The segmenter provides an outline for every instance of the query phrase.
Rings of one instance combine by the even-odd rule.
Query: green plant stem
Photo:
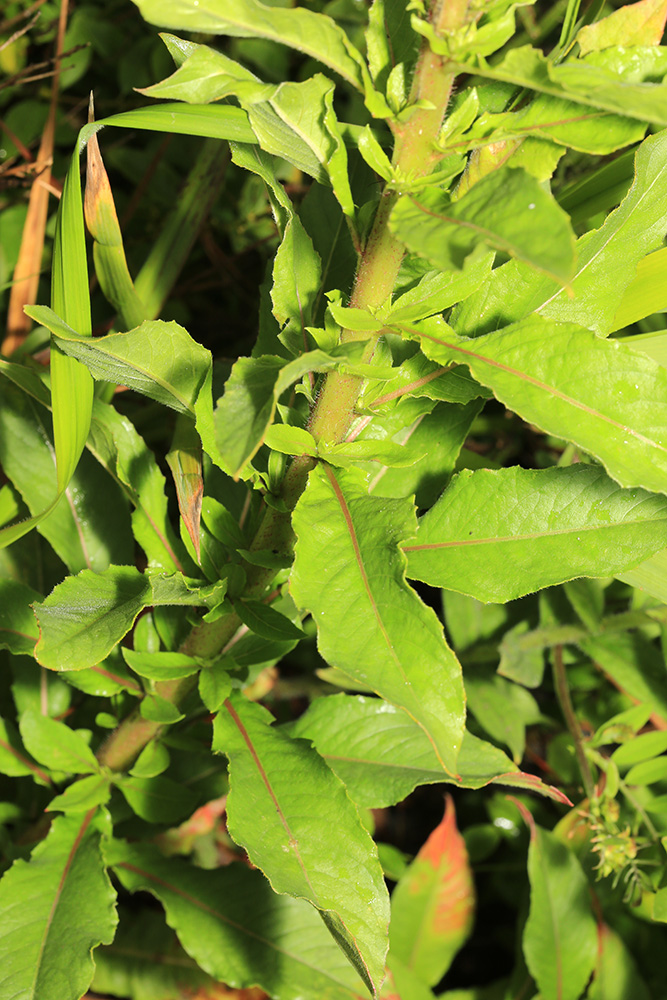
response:
[[[586,795],[591,803],[596,797],[595,786],[583,743],[583,734],[572,705],[563,658],[562,646],[555,646],[553,653],[553,662],[555,689],[567,727],[573,739],[575,751]]]
[[[432,52],[426,40],[422,46],[412,86],[411,102],[422,101],[430,103],[431,108],[417,108],[406,122],[394,124],[395,143],[392,164],[398,174],[412,180],[428,175],[442,155],[437,149],[435,143],[443,124],[455,77],[447,68],[445,58]],[[404,246],[391,231],[388,221],[398,196],[397,190],[384,188],[370,234],[361,252],[349,305],[354,308],[366,309],[382,305],[392,295],[404,253]],[[354,410],[361,387],[362,378],[333,372],[327,376],[310,421],[309,429],[317,441],[338,442],[344,438],[354,417]],[[465,25],[469,0],[440,1],[433,6],[431,18],[437,33],[444,33]],[[341,334],[342,343],[357,339],[367,339],[367,347],[362,359],[365,363],[371,359],[377,342],[378,333],[362,337],[358,332],[343,330]]]
[[[413,81],[411,101],[427,101],[433,107],[416,109],[408,121],[394,126],[396,138],[393,163],[399,173],[414,178],[429,175],[441,155],[434,144],[442,126],[454,81],[454,74],[447,71],[445,58],[433,53],[425,39],[422,46]],[[390,188],[382,193],[370,234],[360,255],[349,306],[357,308],[367,308],[380,305],[392,294],[405,249],[389,229],[389,218],[398,194]],[[356,376],[332,373],[327,378],[312,414],[309,429],[317,441],[339,442],[344,438],[353,419],[362,379]],[[312,459],[296,457],[285,475],[280,498],[288,510],[282,511],[268,505],[251,547],[252,551],[270,550],[282,554],[290,553],[294,543],[290,514],[306,485],[308,474],[314,463]],[[99,762],[113,771],[125,770],[149,741],[157,736],[163,727],[142,717],[138,708],[114,731],[98,753]],[[213,623],[197,625],[180,650],[191,655],[212,656],[220,652],[240,626],[239,618],[233,613]],[[437,32],[444,33],[465,24],[469,0],[437,0],[432,9],[431,20]],[[175,705],[181,705],[196,685],[196,677],[156,684],[156,694]],[[244,596],[257,598],[263,595],[273,576],[273,571],[245,564],[247,584]],[[371,360],[377,341],[377,335],[370,335],[362,361]],[[358,333],[344,329],[341,338],[343,342],[361,338]]]

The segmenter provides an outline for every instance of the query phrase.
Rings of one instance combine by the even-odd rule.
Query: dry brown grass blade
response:
[[[60,72],[60,56],[62,52],[68,12],[68,0],[62,0],[59,18],[56,46],[56,67],[53,80],[49,113],[41,140],[37,158],[38,163],[47,165],[32,183],[26,219],[23,231],[18,259],[14,273],[8,308],[7,333],[1,349],[8,356],[22,343],[30,329],[32,321],[24,314],[24,306],[36,303],[47,218],[49,194],[51,190],[51,173]]]

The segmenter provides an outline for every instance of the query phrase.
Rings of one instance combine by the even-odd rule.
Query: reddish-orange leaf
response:
[[[392,898],[392,914],[390,930],[391,953],[431,985],[439,981],[470,932],[474,910],[474,888],[465,843],[457,828],[453,800],[448,796],[443,820],[430,836],[406,873],[397,885]]]

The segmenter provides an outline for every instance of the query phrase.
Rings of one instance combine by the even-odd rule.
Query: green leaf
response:
[[[406,497],[414,494],[416,505],[421,508],[429,508],[446,486],[474,419],[481,408],[482,402],[475,400],[465,406],[451,405],[447,403],[430,404],[431,412],[419,413],[414,421],[394,437],[404,441],[403,451],[412,457],[412,461],[403,463],[407,468],[389,467],[390,463],[383,459],[382,442],[378,442],[378,459],[386,465],[371,479],[370,490],[375,496],[394,497]],[[387,418],[377,417],[369,428],[369,434],[376,434],[384,426],[391,431],[395,418],[399,417],[399,411],[407,405],[407,400]],[[375,442],[370,438],[365,443],[372,446]]]
[[[56,462],[55,492],[43,509],[26,520],[0,529],[0,549],[20,538],[39,524],[53,511],[69,483],[82,453],[89,430],[93,398],[93,382],[87,370],[77,362],[53,349],[50,361],[54,445]],[[75,149],[66,177],[56,219],[56,228],[53,249],[52,288],[51,305],[84,337],[91,336],[91,323],[85,240],[79,171],[79,153]]]
[[[403,546],[408,558],[408,576],[446,589],[464,593],[484,602],[504,602],[577,577],[602,577],[632,566],[667,543],[667,500],[640,490],[623,490],[597,466],[575,466],[542,470],[511,469],[462,471],[439,500],[419,521],[416,539]]]
[[[174,1000],[186,990],[196,996],[197,991],[215,989],[214,983],[182,949],[175,934],[165,923],[164,916],[159,907],[134,905],[131,909],[120,909],[120,924],[112,946],[98,948],[95,955],[96,967],[91,989],[100,995],[150,1000]]]
[[[319,294],[322,280],[320,255],[315,251],[312,242],[283,187],[275,175],[272,158],[261,149],[240,145],[232,145],[232,159],[237,165],[258,175],[266,184],[272,204],[273,213],[283,240],[273,260],[271,298],[274,316],[282,328],[279,338],[292,354],[301,354],[307,345],[305,329],[313,319],[313,310]],[[256,355],[263,351],[262,346],[255,350]]]
[[[122,648],[122,654],[125,661],[136,673],[143,677],[158,681],[176,679],[189,676],[197,672],[201,665],[196,658],[177,652],[145,652]]]
[[[498,676],[493,668],[489,669],[471,664],[466,670],[465,686],[469,709],[482,727],[493,739],[508,746],[516,764],[520,762],[524,754],[526,739],[525,735],[526,727],[541,720],[541,714],[535,699],[524,687]]]
[[[459,201],[451,202],[437,190],[420,194],[418,199],[411,195],[401,197],[391,215],[391,228],[409,249],[426,257],[442,271],[460,268],[477,247],[487,247],[500,250],[542,272],[563,285],[568,285],[574,269],[574,238],[567,215],[535,179],[520,169],[503,167],[480,179]]]
[[[80,337],[90,338],[92,330],[84,227],[79,170],[79,150],[75,149],[67,172],[57,215],[53,255],[51,306]],[[62,493],[71,479],[86,442],[91,418],[93,398],[93,382],[85,367],[53,350],[50,364],[54,440],[57,465],[57,493]]]
[[[664,54],[657,48],[620,48],[594,54],[585,59],[572,59],[560,64],[550,60],[540,51],[529,46],[512,49],[504,59],[492,66],[482,59],[468,65],[462,63],[458,69],[465,72],[472,72],[486,78],[551,95],[659,125],[667,125],[667,89],[663,84],[647,82],[657,77],[664,77]]]
[[[582,56],[592,51],[598,51],[611,46],[659,45],[663,35],[667,10],[664,0],[643,0],[622,7],[593,24],[583,26],[577,34],[576,39]]]
[[[344,32],[330,17],[301,8],[293,10],[266,6],[256,0],[202,0],[195,9],[189,0],[135,0],[144,19],[161,27],[237,37],[263,38],[286,45],[306,54],[328,66],[358,89],[362,89],[361,58],[348,40]]]
[[[391,953],[433,987],[439,982],[471,931],[475,902],[473,881],[465,843],[457,828],[453,800],[447,795],[444,818],[429,836],[405,874],[400,879],[392,895],[392,911],[390,933]]]
[[[392,379],[379,381],[369,379],[362,393],[360,405],[381,413],[387,408],[395,405],[406,396],[422,397],[461,404],[465,404],[477,398],[490,396],[490,392],[473,379],[465,365],[445,366],[429,361],[419,350],[395,369],[396,374]]]
[[[33,1000],[50,997],[60,1000],[79,1000],[91,981],[94,968],[91,952],[98,944],[112,942],[116,925],[115,893],[106,874],[100,850],[100,825],[92,810],[83,816],[75,815],[55,819],[45,840],[36,846],[29,861],[16,860],[0,883],[0,909],[4,916],[0,928],[0,991],[2,995]]]
[[[313,457],[317,457],[317,445],[311,434],[303,428],[284,424],[273,424],[267,429],[264,439],[264,443],[273,450],[289,455],[309,455]]]
[[[663,168],[667,151],[667,131],[646,139],[640,146],[635,158],[635,177],[632,187],[619,207],[609,215],[601,227],[582,236],[576,243],[577,264],[570,285],[574,297],[553,281],[535,273],[524,264],[512,261],[497,269],[483,288],[468,298],[452,317],[452,323],[458,332],[474,335],[499,328],[535,312],[552,319],[575,322],[604,335],[617,328],[614,318],[626,289],[634,277],[634,269],[644,256],[661,247],[667,223],[667,176]]]
[[[0,648],[5,648],[16,654],[32,654],[39,630],[30,604],[41,601],[41,595],[25,584],[15,580],[0,577]]]
[[[544,1000],[578,1000],[587,983],[595,965],[597,950],[596,922],[591,912],[588,885],[577,859],[553,834],[538,827],[524,806],[521,811],[525,812],[531,828],[531,838],[528,855],[528,872],[531,888],[530,910],[523,934],[523,949],[526,962]]]
[[[46,785],[51,783],[51,778],[34,763],[25,750],[14,724],[8,720],[0,718],[0,773],[12,777],[30,776]]]
[[[665,286],[667,274],[667,247],[651,253],[638,262],[635,278],[626,287],[609,332],[620,330],[641,319],[667,309],[667,293]],[[649,339],[656,334],[641,335],[636,346],[650,354],[661,363],[666,363],[663,349],[659,360],[650,349],[652,345]]]
[[[151,823],[164,824],[176,823],[191,815],[198,803],[197,796],[191,789],[183,784],[161,776],[145,778],[126,775],[116,783],[120,791],[133,811],[142,819]]]
[[[405,561],[397,545],[415,533],[414,507],[410,500],[387,500],[366,495],[363,477],[352,471],[342,472],[326,467],[315,469],[293,515],[293,525],[297,537],[296,556],[291,578],[291,592],[297,606],[309,609],[318,627],[320,651],[327,661],[405,710],[429,738],[441,767],[453,774],[465,722],[460,666],[446,644],[439,621],[405,582]]]
[[[138,756],[136,761],[128,773],[133,777],[140,778],[153,778],[164,772],[168,767],[170,763],[170,754],[163,742],[156,740],[151,740],[144,748]]]
[[[265,872],[275,891],[305,898],[321,912],[324,922],[373,993],[383,979],[389,916],[389,902],[373,841],[363,827],[342,783],[336,778],[317,753],[301,740],[294,740],[270,726],[270,712],[233,694],[215,718],[213,749],[229,757],[230,787],[228,802],[228,830],[235,840],[247,849],[251,861]],[[333,840],[328,835],[334,824],[339,835]]]
[[[213,584],[202,586],[200,581],[191,581],[179,574],[147,576],[133,567],[111,566],[104,573],[96,574],[86,569],[74,577],[68,577],[51,592],[36,612],[41,635],[34,651],[39,663],[54,670],[81,670],[95,665],[106,658],[131,628],[140,612],[147,606],[171,605],[217,607],[224,597],[227,583],[225,578]]]
[[[300,83],[286,82],[275,85],[264,83],[250,71],[224,54],[203,44],[192,48],[173,74],[159,83],[139,90],[147,96],[160,99],[167,98],[201,104],[235,96],[247,113],[250,124],[263,150],[287,160],[322,183],[330,182],[346,215],[354,215],[354,210],[347,172],[347,156],[332,104],[334,84],[320,73]],[[182,41],[171,38],[171,44]]]
[[[87,774],[99,772],[99,767],[94,754],[81,735],[71,729],[64,723],[33,711],[27,711],[20,717],[19,724],[22,737],[27,750],[40,762],[50,768],[72,774]]]
[[[259,601],[247,600],[239,600],[234,603],[234,609],[243,623],[254,633],[269,640],[285,641],[304,638],[304,632],[283,614]]]
[[[104,573],[99,575],[85,569],[75,577],[68,577],[54,589],[36,611],[40,629],[40,635],[34,655],[42,665],[54,670],[77,670],[93,666],[105,658],[129,630],[143,607],[151,601],[151,588],[148,578],[132,567],[111,567]]]
[[[175,102],[167,102],[160,105],[136,109],[111,116],[84,127],[79,134],[79,146],[84,146],[90,134],[106,126],[141,129],[187,135],[214,138],[246,143],[256,143],[256,137],[248,122],[247,114],[241,108],[217,105],[186,106]]]
[[[149,450],[131,422],[111,406],[96,399],[93,409],[93,415],[88,442],[88,449],[119,483],[135,508],[132,514],[132,526],[136,541],[144,548],[150,567],[158,567],[168,571],[183,571],[183,562],[186,558],[184,547],[173,531],[168,514],[165,492],[165,479],[154,456]]]
[[[462,270],[430,271],[422,277],[416,285],[399,295],[392,304],[388,315],[384,317],[387,322],[401,322],[410,323],[442,311],[469,297],[490,279],[494,253],[490,253],[469,257]]]
[[[284,359],[276,356],[264,356],[238,359],[225,386],[225,393],[217,403],[214,415],[220,466],[234,478],[244,475],[246,465],[261,446],[268,428],[272,424],[279,398],[292,383],[311,371],[329,370],[339,365],[341,360],[316,349],[286,363]]]
[[[223,703],[229,696],[232,690],[233,684],[230,672],[238,667],[232,657],[224,656],[213,665],[201,671],[198,682],[199,693],[203,703],[210,712],[217,712],[221,707]]]
[[[535,317],[475,339],[460,338],[444,323],[429,319],[416,328],[401,329],[420,336],[424,353],[437,363],[464,361],[478,380],[491,388],[498,399],[526,420],[551,434],[570,440],[602,462],[610,475],[623,486],[659,491],[667,490],[667,408],[667,371],[647,357],[616,341],[604,340],[589,331],[569,323],[556,323]],[[577,361],[574,374],[570,363],[574,357]]]
[[[179,412],[194,415],[194,406],[211,362],[210,352],[196,343],[184,329],[175,322],[146,321],[134,330],[91,339],[78,336],[51,311],[44,307],[34,306],[31,311],[35,313],[33,317],[51,330],[60,348],[86,365],[95,378],[125,385]]]
[[[650,995],[630,951],[626,947],[621,937],[603,922],[598,928],[599,942],[598,956],[592,982],[587,994],[587,1000],[623,1000],[630,995],[635,1000],[650,1000]]]
[[[667,680],[662,656],[653,643],[640,633],[631,634],[610,634],[590,638],[580,642],[581,648],[612,680],[614,684],[636,701],[645,702],[651,706],[651,710],[664,720],[667,720]]]
[[[161,725],[170,725],[182,720],[185,716],[176,706],[173,702],[154,694],[148,694],[140,703],[140,713],[143,718],[151,722],[157,723]]]
[[[107,858],[124,886],[131,891],[147,890],[159,899],[165,907],[168,924],[175,930],[186,952],[210,975],[236,989],[257,985],[284,1000],[297,1000],[315,994],[327,1000],[357,1000],[362,986],[361,981],[331,938],[313,908],[302,900],[275,894],[260,872],[238,864],[207,871],[177,859],[166,859],[153,845],[131,845],[116,840],[107,851]]]
[[[383,808],[400,802],[418,786],[424,784],[446,783],[466,788],[481,788],[493,782],[506,785],[529,788],[562,802],[564,797],[531,775],[523,774],[502,750],[465,731],[457,765],[457,775],[453,777],[444,770],[423,730],[401,710],[380,699],[341,694],[317,699],[289,729],[294,735],[312,740],[318,751],[345,784],[352,799],[364,808]]]
[[[131,561],[134,549],[126,501],[120,489],[88,454],[84,453],[64,492],[64,496],[49,516],[39,524],[39,530],[70,570],[76,572],[87,567],[99,572],[107,568],[111,562]],[[0,399],[0,417],[4,428],[0,440],[0,459],[3,469],[23,498],[30,511],[36,516],[47,507],[53,498],[56,461],[50,418],[43,408],[13,386],[5,386]],[[103,493],[109,504],[101,517],[98,501]]]
[[[110,796],[111,792],[109,779],[102,775],[91,775],[77,781],[68,787],[65,792],[52,799],[48,807],[48,812],[61,811],[65,813],[76,813],[85,812],[100,805],[105,805]]]
[[[628,742],[623,744],[611,755],[614,762],[620,769],[654,757],[667,751],[667,731],[656,731],[648,732],[636,736]]]

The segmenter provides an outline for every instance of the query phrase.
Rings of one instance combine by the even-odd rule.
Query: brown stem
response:
[[[572,705],[563,658],[563,649],[561,645],[554,647],[553,654],[554,681],[557,695],[565,721],[574,743],[575,751],[587,799],[592,802],[596,796],[595,787],[588,759],[584,747],[584,740],[582,731]]]

